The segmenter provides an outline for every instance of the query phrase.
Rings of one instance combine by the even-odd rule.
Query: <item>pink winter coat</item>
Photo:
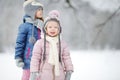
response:
[[[45,62],[43,62],[44,46],[44,41],[45,40],[41,39],[37,41],[34,46],[31,60],[30,69],[31,72],[40,72],[39,80],[65,80],[65,72],[68,71],[73,71],[73,65],[71,60],[69,51],[67,45],[66,46],[65,42],[61,41],[61,55],[62,63],[59,63],[60,72],[60,76],[55,76],[54,73],[53,69],[54,71],[54,66],[48,63],[49,46],[49,42],[46,42],[46,58]]]

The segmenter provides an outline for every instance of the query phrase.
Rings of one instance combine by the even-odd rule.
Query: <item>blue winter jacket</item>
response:
[[[29,16],[25,16],[23,20],[23,23],[19,26],[18,31],[17,39],[16,40],[15,55],[15,59],[21,58],[23,61],[25,65],[24,65],[23,69],[30,69],[30,64],[32,53],[33,48],[34,44],[35,43],[30,43],[29,40],[32,35],[33,23],[27,22],[26,22],[25,18],[27,17],[28,19]],[[34,27],[34,32],[33,30],[34,34],[33,36],[34,36],[36,40],[40,39],[40,29],[35,26]]]

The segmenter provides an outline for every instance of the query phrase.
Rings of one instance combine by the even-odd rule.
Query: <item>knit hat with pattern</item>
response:
[[[25,13],[25,14],[29,16],[33,19],[35,18],[35,15],[36,11],[40,9],[43,10],[43,4],[41,4],[41,3],[34,0],[28,0],[24,2],[23,6]]]

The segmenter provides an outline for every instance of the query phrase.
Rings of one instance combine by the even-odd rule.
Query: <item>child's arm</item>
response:
[[[64,67],[66,72],[69,71],[73,71],[73,66],[70,55],[70,52],[67,45],[66,44],[65,42],[63,48],[64,46],[64,49],[62,55],[62,60],[64,64]]]
[[[18,33],[16,41],[15,54],[15,59],[20,59],[18,58],[23,59],[23,57],[24,53],[23,55],[24,51],[26,42],[27,34],[27,28],[26,30],[27,26],[26,26],[23,24],[19,26]]]
[[[70,55],[70,52],[66,44],[65,43],[63,53],[62,57],[63,61],[66,74],[65,75],[65,80],[70,80],[71,79],[71,75],[73,71],[73,66]]]
[[[42,52],[41,44],[42,44],[41,40],[38,40],[35,44],[33,48],[32,56],[30,66],[30,71],[33,72],[39,72],[40,64],[40,63]]]

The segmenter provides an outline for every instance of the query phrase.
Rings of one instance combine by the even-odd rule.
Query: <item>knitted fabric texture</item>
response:
[[[58,40],[58,36],[54,37],[52,37],[46,36],[46,40],[50,43],[50,49],[48,63],[49,63],[55,66],[55,67],[54,71],[56,76],[59,76],[60,75],[59,68],[59,55],[57,46]]]

